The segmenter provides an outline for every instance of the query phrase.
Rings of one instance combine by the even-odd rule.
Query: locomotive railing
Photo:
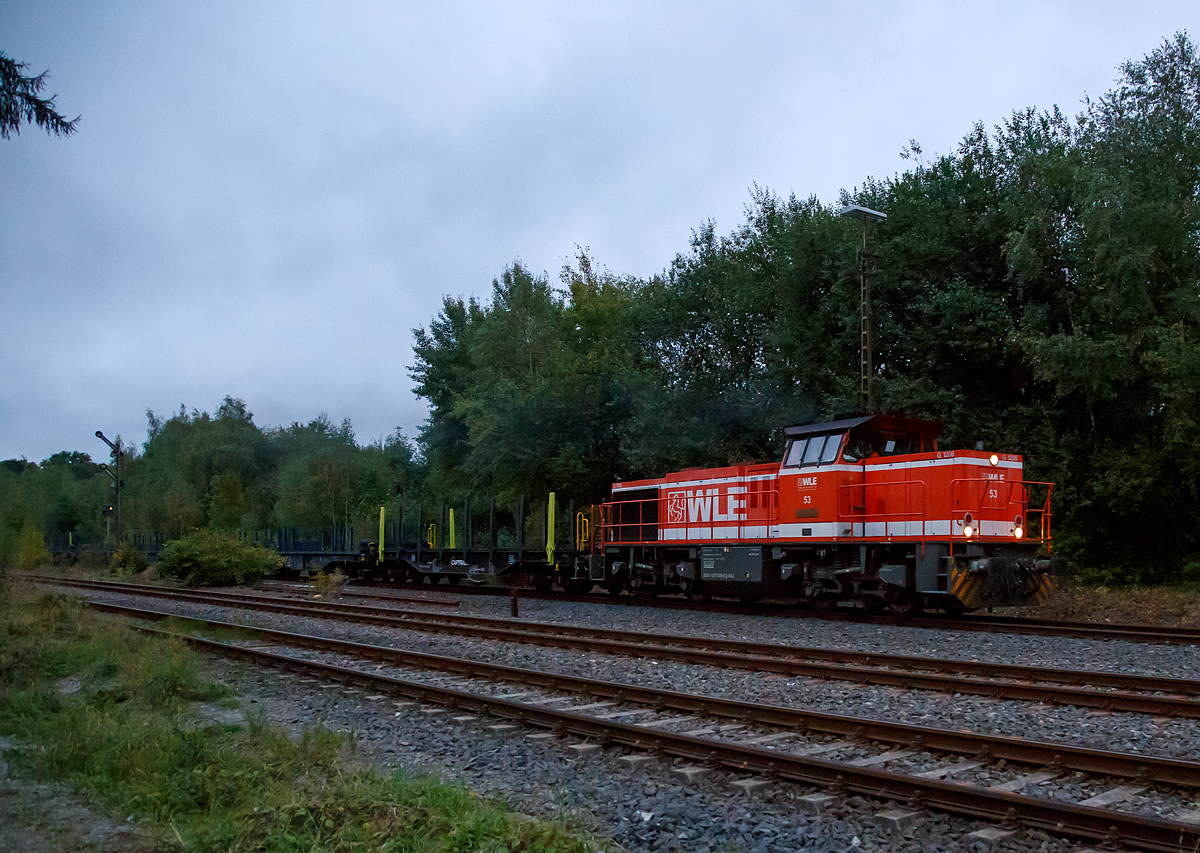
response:
[[[602,505],[603,527],[603,539],[606,544],[633,544],[658,541],[658,510],[659,498],[647,499],[637,499],[621,501],[612,501]]]
[[[745,481],[746,491],[727,491],[722,494],[693,495],[688,498],[707,498],[714,502],[707,518],[691,521],[689,509],[685,506],[682,520],[672,520],[668,496],[661,493],[657,497],[612,501],[603,504],[601,510],[602,541],[606,544],[644,544],[661,542],[660,531],[665,527],[672,529],[701,526],[738,527],[737,538],[744,538],[748,527],[764,528],[778,521],[779,492],[777,479]],[[735,502],[744,502],[744,506],[737,507],[737,518],[720,520],[715,517],[715,503],[724,498],[731,513]],[[764,530],[761,535],[749,538],[768,538]]]
[[[1013,538],[1017,527],[1022,528],[1021,538],[1033,542],[1043,542],[1048,545],[1052,539],[1050,499],[1055,484],[1041,481],[1014,481],[985,478],[962,478],[951,481],[952,516],[957,530],[952,530],[952,535],[965,538],[966,514],[984,513],[993,514],[1002,513],[1007,516],[998,522],[1012,529],[1003,533],[985,532],[978,526],[970,538],[981,539]],[[1031,498],[1032,487],[1046,489],[1040,507]],[[997,523],[995,518],[973,518],[972,521]]]
[[[746,500],[746,518],[742,520],[743,526],[769,524],[778,521],[779,494],[778,477],[772,477],[768,479],[746,480],[747,491],[741,494]],[[757,500],[757,505],[752,504]],[[769,484],[770,488],[764,488]],[[756,484],[759,488],[753,488]]]
[[[876,483],[861,483],[844,485],[839,488],[838,511],[838,521],[863,525],[862,533],[854,533],[852,528],[852,535],[867,535],[866,524],[881,523],[885,525],[883,535],[926,536],[928,509],[925,498],[925,480],[906,480]],[[900,522],[905,525],[904,533],[891,533],[887,525]],[[877,503],[880,499],[879,492],[883,492],[883,510],[867,511],[873,501]],[[903,489],[902,500],[903,509],[898,509],[900,497],[893,499],[892,495],[896,489]],[[914,532],[908,528],[916,520],[920,525],[920,531]],[[914,500],[913,491],[917,493]]]

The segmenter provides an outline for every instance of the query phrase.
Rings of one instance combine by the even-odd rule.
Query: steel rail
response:
[[[26,574],[21,576],[27,579],[43,583],[51,583],[86,588],[121,591],[126,590],[132,591],[136,590],[139,594],[181,597],[191,596],[193,600],[201,600],[205,595],[253,598],[253,596],[237,593],[224,593],[213,591],[204,593],[192,592],[175,588],[113,581],[105,581],[48,575]],[[456,608],[461,606],[461,601],[443,598],[437,599],[422,596],[402,594],[388,597],[407,603]],[[269,596],[260,596],[265,600],[274,600]]]
[[[427,669],[561,690],[666,710],[726,718],[796,730],[799,735],[813,732],[906,745],[916,748],[1021,763],[1200,789],[1200,762],[1079,747],[1062,744],[899,723],[748,702],[700,694],[691,694],[471,660],[193,617],[90,600],[87,604],[96,611],[155,621],[174,619],[198,623],[219,630],[232,630],[290,645],[385,661],[406,668]]]
[[[963,617],[937,616],[913,616],[899,617],[842,607],[831,611],[817,611],[803,605],[770,602],[750,604],[687,601],[679,599],[643,599],[639,597],[545,592],[521,589],[520,596],[532,599],[583,602],[601,602],[625,606],[793,618],[804,618],[940,630],[956,630],[980,633],[1002,633],[1125,641],[1152,644],[1200,645],[1200,628],[1141,625],[1122,623],[1065,622],[980,614]],[[456,594],[507,596],[511,591],[505,587],[464,586],[456,588]],[[368,584],[358,588],[371,588]]]
[[[324,602],[316,605],[267,597],[225,593],[199,594],[92,581],[76,582],[88,588],[273,611],[292,615],[348,621],[638,657],[651,657],[685,663],[870,684],[1118,711],[1200,719],[1200,701],[1184,698],[1178,694],[1200,692],[1198,682],[1170,678],[1092,673],[1083,674],[1112,690],[1099,690],[1062,684],[1081,675],[1074,671],[957,661],[765,644],[746,644],[680,635],[660,635],[468,616],[436,614]],[[880,662],[908,665],[909,669],[876,669]],[[1003,674],[1012,680],[997,681],[981,680],[984,674]],[[1172,691],[1165,696],[1126,692],[1131,688],[1147,691]],[[705,647],[723,646],[747,651],[709,650]],[[941,673],[945,671],[969,673],[962,676]],[[1042,672],[1042,684],[1032,681]],[[827,655],[830,663],[817,661]],[[976,666],[981,675],[971,676]]]
[[[687,635],[640,632],[573,626],[554,623],[518,622],[508,619],[475,616],[419,614],[423,620],[451,621],[455,623],[507,628],[519,625],[522,630],[553,634],[569,634],[621,641],[681,646],[750,655],[818,660],[835,663],[949,673],[985,678],[1002,678],[1017,681],[1040,682],[1200,696],[1200,681],[1170,677],[1060,669],[1047,667],[935,658],[877,652],[860,652],[827,648],[733,640]],[[343,612],[407,616],[413,612],[394,608],[323,601],[317,606]],[[173,596],[200,596],[190,600],[205,600],[210,596],[234,601],[243,600],[275,602],[280,599],[235,593],[188,593],[181,591],[165,590]],[[159,591],[152,587],[97,581],[73,581],[103,588]]]
[[[449,688],[411,682],[400,679],[194,637],[179,638],[197,648],[288,670],[307,672],[349,686],[366,687],[452,708],[497,716],[610,745],[616,744],[778,779],[895,800],[960,815],[997,821],[1015,821],[1060,835],[1119,843],[1138,850],[1172,853],[1200,845],[1200,827],[1191,824],[956,784],[781,752],[754,746],[735,744],[590,717]]]

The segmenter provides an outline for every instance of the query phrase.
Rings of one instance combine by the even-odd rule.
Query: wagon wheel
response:
[[[580,595],[588,594],[592,590],[593,582],[589,579],[570,579],[566,581],[566,591],[571,594]]]

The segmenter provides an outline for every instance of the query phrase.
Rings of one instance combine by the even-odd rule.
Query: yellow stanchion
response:
[[[555,514],[555,492],[550,492],[549,496],[546,525],[546,551],[548,564],[553,565],[555,560],[553,554],[555,547],[555,526],[554,522]]]
[[[576,517],[576,550],[581,551],[587,550],[591,538],[590,529],[590,520],[583,511],[579,511]]]

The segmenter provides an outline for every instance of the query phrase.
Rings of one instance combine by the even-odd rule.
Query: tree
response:
[[[49,135],[68,136],[75,132],[80,116],[68,121],[55,110],[56,94],[47,99],[38,97],[45,84],[48,72],[32,77],[21,73],[29,66],[25,63],[16,62],[0,51],[0,138],[9,139],[11,133],[19,134],[22,123],[32,122],[46,130]]]

